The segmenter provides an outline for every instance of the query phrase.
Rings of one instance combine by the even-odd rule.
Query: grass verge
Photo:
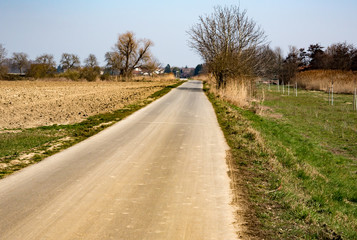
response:
[[[295,108],[281,108],[278,112],[283,115],[279,118],[258,115],[251,111],[244,110],[221,100],[206,91],[208,96],[216,111],[218,119],[231,150],[231,154],[237,181],[236,185],[246,198],[248,205],[243,213],[247,223],[246,234],[252,239],[357,239],[357,183],[357,167],[356,160],[348,157],[355,149],[350,150],[344,155],[332,153],[331,149],[321,144],[319,131],[308,131],[302,126],[315,124],[320,126],[323,121],[329,120],[327,114],[312,123],[302,114],[298,114]],[[274,104],[283,104],[288,102],[273,95],[265,102],[274,110]],[[300,101],[312,105],[305,95]],[[335,140],[331,135],[330,140],[325,141],[327,145]],[[315,108],[322,109],[319,105],[315,104]],[[289,111],[291,118],[286,116]]]
[[[45,158],[73,145],[89,137],[114,124],[166,94],[172,89],[182,85],[183,80],[173,85],[168,86],[154,93],[145,100],[132,105],[128,105],[121,109],[111,112],[96,115],[89,117],[85,120],[79,123],[68,125],[59,125],[45,126],[27,129],[14,129],[2,131],[0,135],[0,179],[31,164],[40,161]]]

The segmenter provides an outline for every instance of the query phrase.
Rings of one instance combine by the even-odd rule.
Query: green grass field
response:
[[[258,110],[259,115],[251,111],[241,109],[210,96],[225,134],[242,177],[247,184],[249,196],[255,207],[255,213],[261,225],[262,233],[259,237],[265,237],[273,239],[357,239],[357,131],[357,112],[353,112],[351,103],[354,96],[348,95],[335,95],[335,106],[329,106],[327,93],[318,92],[298,91],[298,97],[284,95],[273,86],[270,92],[265,86],[258,89],[258,97],[264,97],[262,112]]]

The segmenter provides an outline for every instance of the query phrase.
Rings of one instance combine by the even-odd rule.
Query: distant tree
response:
[[[110,74],[114,75],[117,71],[117,74],[120,74],[121,65],[123,60],[122,56],[117,52],[107,52],[105,55],[106,67],[110,72]]]
[[[0,65],[2,65],[6,57],[7,53],[6,49],[4,48],[2,44],[0,44]]]
[[[134,32],[127,32],[120,35],[117,42],[114,47],[114,52],[117,54],[110,54],[115,57],[115,62],[119,64],[112,65],[118,68],[119,72],[122,76],[127,77],[131,76],[134,69],[139,68],[143,68],[147,64],[152,63],[152,56],[150,52],[150,48],[154,45],[151,41],[146,39],[142,39],[136,40]]]
[[[199,22],[189,30],[190,40],[190,46],[199,53],[206,63],[209,71],[213,74],[217,82],[217,88],[225,87],[226,81],[230,78],[235,78],[240,75],[251,76],[260,68],[258,63],[261,50],[260,48],[264,46],[266,37],[263,30],[251,19],[247,16],[246,11],[241,11],[239,7],[232,6],[230,7],[215,7],[213,14],[199,17]]]
[[[84,61],[85,65],[80,71],[80,78],[86,79],[88,81],[95,81],[100,75],[101,70],[99,66],[98,67],[98,62],[96,56],[93,54],[89,54],[88,59],[87,57]]]
[[[256,60],[253,67],[255,69],[253,73],[257,76],[268,78],[273,78],[275,74],[276,57],[275,52],[268,46],[270,45],[267,45],[257,48],[256,56]]]
[[[53,55],[48,54],[44,54],[39,56],[35,59],[34,63],[31,64],[27,74],[29,77],[40,78],[49,77],[53,77],[56,71],[56,63],[55,63]]]
[[[180,68],[176,67],[173,67],[172,69],[172,73],[174,73],[176,77],[180,77],[182,72]]]
[[[330,45],[326,50],[326,54],[328,55],[329,59],[329,64],[328,64],[330,69],[346,70],[350,70],[352,65],[352,61],[354,49],[353,45],[345,43],[338,43]]]
[[[298,53],[299,59],[299,68],[302,70],[307,69],[309,67],[310,61],[309,55],[305,50],[305,48],[300,48],[299,51],[299,55]]]
[[[93,68],[98,66],[98,62],[96,56],[93,54],[89,54],[88,58],[87,58],[84,60],[86,68],[87,67],[91,67]]]
[[[198,64],[195,68],[194,72],[194,76],[196,76],[200,74],[203,68],[203,65],[202,64]]]
[[[283,63],[279,78],[279,81],[282,82],[288,83],[291,79],[293,79],[298,71],[298,69],[301,64],[301,59],[299,55],[299,51],[296,47],[292,46],[290,46],[288,55],[283,62]]]
[[[50,54],[43,54],[39,56],[35,59],[35,62],[38,64],[43,64],[48,66],[51,67],[55,68],[56,64],[56,62],[54,60],[54,56]]]
[[[357,71],[357,49],[355,48],[354,48],[351,54],[352,55],[351,58],[351,70],[353,71]]]
[[[63,53],[61,58],[60,62],[62,66],[63,70],[78,69],[80,66],[80,61],[78,56],[74,54]]]
[[[319,43],[310,45],[307,51],[308,52],[307,54],[309,58],[309,68],[312,69],[323,69],[327,67],[327,57],[324,52],[323,50],[324,46],[323,48]]]
[[[6,49],[1,45],[3,44],[0,44],[0,77],[3,77],[6,73],[7,75],[8,69],[8,67],[4,64],[6,57],[7,53]]]
[[[273,52],[274,52],[274,63],[272,67],[273,74],[272,78],[276,78],[280,79],[283,73],[283,68],[284,60],[285,60],[281,49],[280,47],[276,47]]]
[[[159,61],[155,58],[151,58],[151,60],[146,63],[146,64],[142,66],[142,70],[147,72],[151,75],[153,75],[153,73],[161,67],[161,63],[159,63]]]
[[[168,64],[167,64],[164,70],[164,73],[171,73],[171,66]]]
[[[27,68],[29,63],[28,56],[27,54],[22,52],[18,53],[14,52],[13,55],[12,60],[14,65],[20,72],[21,74]]]

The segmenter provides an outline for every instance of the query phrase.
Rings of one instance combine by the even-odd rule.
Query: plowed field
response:
[[[161,82],[66,82],[44,81],[16,81],[12,82],[6,81],[0,81],[0,129],[26,128],[56,124],[68,124],[82,121],[89,116],[119,109],[129,104],[133,104],[145,99],[155,92],[166,86],[173,84],[173,81]]]

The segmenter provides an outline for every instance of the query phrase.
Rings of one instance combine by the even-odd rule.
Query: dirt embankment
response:
[[[108,112],[119,109],[126,105],[135,103],[148,97],[153,93],[168,85],[173,84],[173,81],[161,82],[65,82],[43,81],[18,81],[12,82],[4,81],[0,81],[0,129],[26,128],[40,126],[56,124],[68,124],[82,121],[86,117],[100,113]]]

